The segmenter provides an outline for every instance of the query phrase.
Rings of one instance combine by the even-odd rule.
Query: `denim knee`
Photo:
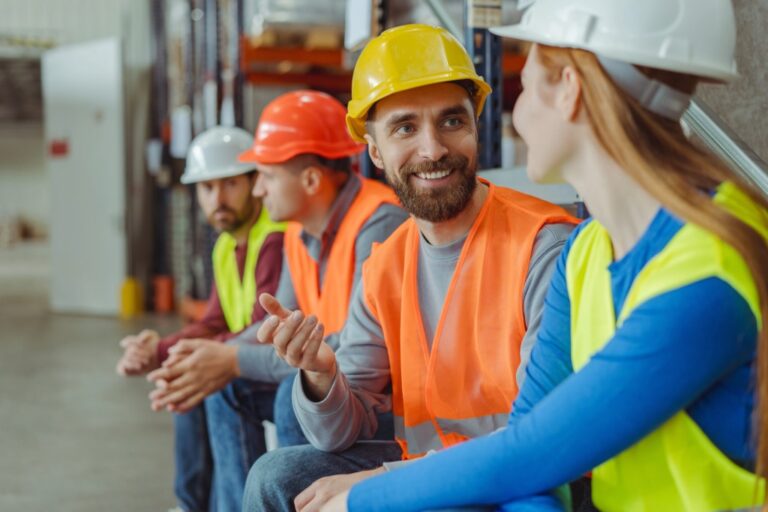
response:
[[[243,511],[252,511],[267,510],[271,511],[292,510],[294,493],[288,489],[288,484],[295,475],[296,468],[291,465],[286,465],[280,449],[262,455],[252,466],[247,477],[243,498]]]

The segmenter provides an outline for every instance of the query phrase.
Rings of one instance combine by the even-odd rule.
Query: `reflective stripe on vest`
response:
[[[230,332],[238,332],[251,324],[253,312],[257,294],[255,276],[259,253],[266,237],[272,233],[285,231],[286,227],[285,223],[278,223],[271,221],[266,208],[262,207],[260,214],[257,220],[249,231],[247,251],[242,280],[238,268],[235,252],[237,244],[235,238],[226,232],[222,232],[219,236],[214,247],[212,256],[215,284],[220,303],[228,328]]]
[[[509,418],[509,412],[458,420],[439,418],[434,419],[441,433],[446,436],[457,439],[453,444],[484,435],[507,425]],[[409,451],[415,454],[422,454],[432,450],[438,450],[445,447],[440,436],[436,434],[435,424],[430,420],[406,428],[403,416],[394,416],[395,432],[402,432],[402,436]]]
[[[410,218],[385,242],[375,249],[363,268],[363,284],[366,306],[381,326],[389,356],[396,437],[402,448],[404,458],[418,457],[430,449],[443,448],[493,431],[506,424],[512,402],[517,394],[516,374],[520,360],[520,347],[526,328],[523,310],[523,291],[535,238],[543,225],[558,222],[576,222],[561,208],[509,189],[495,187],[482,180],[489,187],[488,196],[464,243],[446,295],[432,345],[428,344],[419,307],[417,274],[420,234],[414,221]]]
[[[361,187],[342,220],[332,244],[326,268],[327,273],[321,289],[319,283],[319,268],[317,263],[309,254],[300,236],[302,228],[299,223],[289,223],[284,244],[285,254],[299,307],[306,315],[315,314],[324,326],[326,335],[340,331],[346,321],[356,265],[355,246],[358,234],[368,220],[378,208],[384,204],[400,205],[392,190],[388,186],[369,179],[361,178]]]
[[[571,305],[572,357],[573,366],[577,371],[612,338],[616,330],[637,306],[658,295],[710,277],[717,277],[730,284],[747,301],[760,323],[758,294],[747,265],[735,249],[712,234],[690,223],[683,226],[662,251],[647,264],[634,280],[617,322],[615,318],[608,267],[613,261],[612,243],[605,228],[593,220],[574,241],[566,266],[567,286]],[[714,445],[685,411],[681,411],[656,430],[631,447],[593,470],[592,489],[594,504],[602,511],[642,512],[666,510],[703,512],[747,507],[762,502],[765,492],[764,484],[753,474],[736,465]],[[766,214],[741,191],[730,183],[725,183],[718,188],[714,201],[768,237]]]

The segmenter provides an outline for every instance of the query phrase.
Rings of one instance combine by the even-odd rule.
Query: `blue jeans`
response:
[[[344,452],[336,453],[323,452],[309,445],[282,448],[268,453],[256,461],[249,474],[244,493],[242,511],[247,512],[265,511],[274,512],[294,512],[293,500],[302,491],[319,478],[336,474],[349,473],[377,468],[385,462],[401,459],[401,448],[393,441],[370,441],[357,443]]]
[[[279,442],[281,446],[308,444],[293,411],[291,397],[294,375],[283,381],[276,392],[262,384],[238,378],[221,391],[207,398],[204,403],[188,413],[175,416],[176,434],[176,479],[174,488],[180,505],[185,511],[195,512],[211,510],[226,512],[230,510],[240,510],[243,490],[250,466],[266,451],[262,421],[271,420],[276,423]],[[380,430],[392,440],[391,428],[386,427]]]
[[[209,510],[213,466],[211,451],[208,442],[208,435],[205,408],[202,404],[184,414],[174,414],[174,443],[175,465],[176,470],[174,484],[174,491],[177,497],[179,506],[188,512],[204,512]]]
[[[364,441],[356,444],[344,452],[336,453],[322,452],[310,446],[298,446],[283,448],[269,453],[258,460],[249,474],[242,508],[243,512],[269,511],[274,512],[294,512],[293,499],[316,480],[325,476],[350,473],[381,467],[384,462],[400,460],[402,451],[394,441]],[[435,510],[431,512],[492,512],[497,507],[467,507]]]
[[[284,447],[309,444],[295,415],[292,404],[292,395],[293,383],[295,378],[295,374],[284,379],[280,384],[276,393],[274,407],[274,422],[276,426],[278,443],[281,448]]]
[[[355,444],[347,450],[339,453],[324,452],[307,445],[282,448],[264,455],[255,463],[248,476],[243,501],[243,512],[267,511],[272,512],[294,512],[293,500],[302,491],[318,479],[327,476],[357,472],[380,467],[385,462],[401,459],[401,449],[395,442],[379,441],[366,441]],[[513,512],[561,512],[569,509],[565,507],[551,494],[521,499],[503,506],[473,506],[435,509],[429,512],[491,512],[497,510]]]
[[[258,458],[266,452],[263,420],[272,420],[275,396],[275,389],[263,384],[243,379],[236,379],[219,392],[208,397],[205,401],[207,416],[207,424],[214,468],[212,509],[221,512],[240,511],[242,506],[242,495],[249,469]]]

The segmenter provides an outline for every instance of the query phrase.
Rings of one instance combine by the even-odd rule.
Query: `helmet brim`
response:
[[[233,177],[249,173],[256,170],[255,166],[251,165],[237,165],[239,166],[234,166],[229,170],[218,172],[213,175],[202,177],[192,176],[185,172],[180,178],[180,182],[185,185],[190,184],[195,184],[197,183]]]
[[[520,25],[490,27],[489,31],[499,36],[516,40],[561,48],[569,48],[582,49],[605,57],[627,62],[631,64],[685,74],[689,74],[712,80],[727,82],[739,77],[739,73],[734,69],[725,69],[721,67],[709,66],[699,66],[686,62],[677,62],[670,60],[663,61],[645,56],[630,53],[619,48],[587,48],[546,37],[541,34],[524,28]]]

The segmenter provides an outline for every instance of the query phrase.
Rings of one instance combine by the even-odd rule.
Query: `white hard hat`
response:
[[[533,0],[518,24],[509,26],[492,28],[491,31],[501,36],[552,46],[583,49],[596,54],[603,68],[619,86],[647,109],[665,118],[679,120],[690,103],[691,96],[645,75],[633,65],[699,76],[705,78],[725,81],[738,76],[734,57],[736,41],[736,25],[731,0]]]
[[[240,175],[254,170],[254,163],[238,163],[239,154],[249,149],[252,142],[252,136],[245,130],[234,127],[213,127],[198,135],[191,143],[187,154],[186,167],[184,173],[181,177],[181,183],[188,184]]]
[[[491,29],[496,35],[553,46],[584,49],[606,58],[638,65],[725,81],[737,77],[736,63],[734,59],[736,40],[736,24],[731,0],[535,0],[524,14],[519,24]]]

